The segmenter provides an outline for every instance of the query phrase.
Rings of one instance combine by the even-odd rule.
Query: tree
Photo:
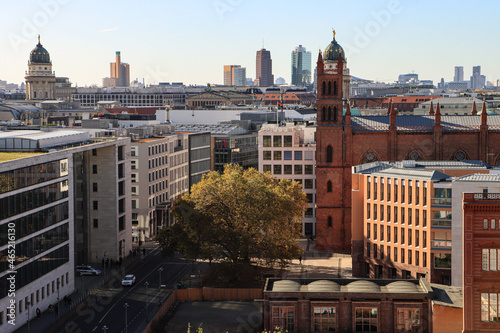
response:
[[[284,265],[301,254],[297,239],[301,234],[301,217],[307,206],[307,199],[299,184],[286,179],[278,179],[267,173],[261,173],[254,169],[245,169],[236,165],[227,165],[222,175],[214,171],[204,175],[201,181],[192,187],[191,193],[186,194],[179,200],[174,203],[173,210],[177,222],[173,227],[159,231],[158,240],[165,254],[170,254],[175,250],[181,252],[189,259],[201,258],[210,260],[214,259],[230,263],[233,267],[242,264],[249,264],[251,258],[259,258],[270,264],[277,262]]]

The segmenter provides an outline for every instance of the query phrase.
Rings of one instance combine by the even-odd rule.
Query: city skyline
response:
[[[0,44],[3,52],[0,56],[0,79],[19,84],[24,81],[29,53],[37,43],[37,35],[41,34],[41,42],[50,54],[56,76],[69,77],[72,83],[81,86],[95,84],[102,85],[102,78],[107,76],[115,51],[122,51],[131,67],[130,80],[144,79],[147,84],[162,82],[182,82],[189,84],[223,83],[220,72],[224,65],[235,63],[247,68],[247,77],[255,78],[255,53],[263,47],[272,53],[274,77],[291,78],[290,53],[299,43],[312,52],[313,69],[319,49],[323,50],[332,38],[332,27],[337,31],[337,41],[345,50],[351,74],[362,78],[387,82],[395,82],[399,74],[416,72],[420,79],[433,79],[435,86],[443,76],[446,81],[453,81],[454,66],[463,66],[465,79],[472,76],[472,66],[480,66],[487,81],[496,81],[500,76],[500,70],[495,57],[499,47],[490,42],[487,31],[495,31],[495,17],[500,5],[492,1],[480,1],[472,4],[465,1],[418,2],[394,0],[370,2],[360,1],[353,3],[318,1],[308,7],[296,1],[266,3],[261,1],[247,2],[240,0],[191,1],[182,3],[169,1],[159,3],[148,1],[140,5],[130,1],[121,2],[119,7],[113,3],[79,2],[68,0],[44,0],[19,3],[9,2],[4,4],[3,32]],[[297,15],[296,9],[300,6],[301,18],[312,18],[295,25],[286,20]],[[467,22],[474,17],[480,18],[477,23],[460,30],[455,29],[457,22]],[[486,51],[480,52],[483,44],[488,46]],[[259,10],[265,4],[266,11]],[[462,45],[478,45],[466,48]]]

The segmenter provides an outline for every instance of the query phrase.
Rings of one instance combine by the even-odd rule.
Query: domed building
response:
[[[350,88],[350,79],[349,70],[347,67],[347,62],[344,50],[341,45],[339,45],[335,38],[335,30],[333,30],[333,39],[329,45],[325,49],[322,56],[324,65],[323,73],[337,73],[338,68],[339,56],[342,62],[342,73],[338,73],[343,75],[342,93],[342,97],[345,101],[349,100]]]
[[[28,70],[25,77],[26,83],[26,100],[51,100],[55,99],[55,87],[56,79],[55,74],[52,70],[52,65],[48,51],[44,48],[40,42],[40,36],[38,36],[38,43],[35,48],[31,51],[28,66]]]

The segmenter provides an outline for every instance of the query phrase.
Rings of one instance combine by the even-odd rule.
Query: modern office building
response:
[[[463,66],[455,66],[455,72],[453,82],[463,82],[464,80],[464,73]]]
[[[464,263],[463,268],[464,292],[463,333],[479,332],[500,332],[500,248],[499,244],[500,234],[500,193],[481,192],[477,193],[463,193],[463,257]]]
[[[48,51],[44,48],[40,42],[40,36],[38,36],[38,43],[35,48],[31,51],[28,63],[28,70],[25,77],[26,85],[26,100],[52,100],[55,98],[56,80],[55,74],[52,70],[52,65]]]
[[[300,45],[294,49],[291,54],[291,84],[299,86],[307,86],[311,84],[311,52],[306,51],[306,48]]]
[[[315,151],[316,151],[315,136],[316,127],[302,125],[292,126],[278,127],[275,125],[264,125],[259,132],[259,172],[271,172],[275,177],[289,179],[297,182],[301,184],[307,196],[309,206],[304,214],[302,224],[302,233],[306,236],[312,236],[316,235],[316,176],[315,172],[316,168]]]
[[[256,86],[260,86],[265,87],[273,86],[274,82],[274,76],[272,73],[272,62],[271,55],[270,51],[264,48],[258,51],[257,50],[256,61]]]
[[[228,135],[218,134],[212,134],[213,157],[212,158],[213,170],[223,174],[225,164],[236,164],[246,168],[253,168],[258,169],[258,141],[257,132],[252,133]]]
[[[474,66],[473,68],[472,75],[470,78],[470,88],[473,89],[481,89],[485,87],[486,83],[486,77],[483,75],[481,75],[481,66]]]
[[[110,63],[110,78],[103,79],[103,85],[106,87],[126,87],[130,86],[130,68],[129,64],[121,62],[121,55],[120,51],[116,51],[116,58],[115,62]]]
[[[75,131],[58,131],[50,132],[21,130],[1,132],[0,137],[0,249],[2,256],[0,274],[0,332],[11,332],[20,327],[30,318],[35,318],[37,307],[43,310],[74,291],[74,270],[76,264],[96,262],[105,257],[117,260],[131,250],[130,217],[130,169],[126,169],[130,163],[126,156],[130,142],[128,138],[94,141],[86,133]],[[15,326],[7,323],[11,310],[15,315]],[[15,295],[8,295],[13,284]]]
[[[241,65],[225,65],[224,68],[224,85],[233,86],[246,86],[246,69],[245,67],[241,67]]]

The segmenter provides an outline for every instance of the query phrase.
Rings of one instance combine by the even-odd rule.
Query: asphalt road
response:
[[[57,332],[66,333],[91,332],[122,333],[120,332],[134,333],[143,331],[147,323],[159,309],[159,304],[164,302],[176,284],[189,269],[189,263],[179,259],[169,258],[162,258],[157,248],[147,256],[134,268],[122,275],[116,273],[108,285],[98,290],[96,294],[88,298],[89,303],[83,308]],[[133,286],[121,287],[121,279],[127,274],[135,274],[136,282]],[[84,277],[86,283],[91,284],[92,277]]]

